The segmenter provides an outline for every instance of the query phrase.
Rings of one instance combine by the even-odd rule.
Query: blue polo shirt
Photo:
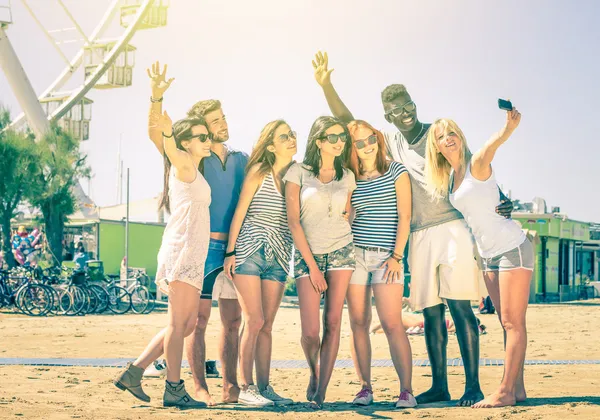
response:
[[[240,195],[245,174],[245,169],[249,158],[246,153],[229,149],[224,163],[216,154],[211,151],[211,155],[203,160],[204,169],[203,174],[211,188],[211,203],[209,208],[210,214],[210,232],[229,233],[230,226]]]

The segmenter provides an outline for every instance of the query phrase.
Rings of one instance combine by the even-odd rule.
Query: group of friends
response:
[[[496,152],[518,126],[522,115],[515,109],[507,111],[504,125],[478,151],[471,153],[461,128],[447,117],[428,124],[418,120],[417,106],[403,84],[386,86],[381,95],[385,119],[395,129],[390,133],[379,131],[366,121],[355,119],[333,87],[327,54],[318,53],[313,61],[315,79],[323,92],[333,116],[317,117],[310,130],[302,163],[293,161],[297,150],[297,134],[283,119],[266,123],[250,155],[228,148],[228,123],[219,100],[202,100],[191,107],[186,118],[173,122],[161,104],[172,81],[157,61],[148,72],[152,88],[148,126],[150,138],[164,160],[164,191],[161,204],[170,214],[158,256],[157,286],[168,295],[168,325],[152,339],[143,353],[117,376],[115,385],[144,401],[151,401],[141,385],[144,371],[164,353],[167,362],[163,406],[198,408],[214,404],[205,379],[205,335],[213,300],[218,300],[222,327],[218,345],[223,373],[223,402],[260,406],[292,404],[292,400],[276,393],[270,380],[273,326],[291,270],[296,283],[301,321],[301,344],[310,370],[305,397],[314,409],[322,408],[339,349],[343,307],[347,303],[352,334],[351,353],[361,387],[353,404],[372,404],[370,324],[373,298],[399,382],[399,395],[393,404],[398,409],[451,399],[448,386],[446,349],[448,341],[446,305],[453,320],[465,371],[465,390],[457,405],[479,408],[513,405],[526,399],[523,371],[527,341],[525,319],[533,262],[533,246],[510,216],[512,204],[499,190],[491,164]],[[506,358],[500,387],[486,398],[479,384],[479,329],[470,301],[478,300],[481,271],[504,331]],[[403,257],[407,246],[411,276],[410,303],[414,311],[423,311],[425,340],[432,371],[432,388],[415,396],[412,384],[412,351],[402,320],[404,285]],[[180,371],[185,347],[194,383],[194,398],[187,392]],[[324,301],[321,332],[320,309],[322,297]]]

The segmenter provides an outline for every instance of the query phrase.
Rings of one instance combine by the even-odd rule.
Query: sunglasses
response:
[[[340,140],[345,143],[348,139],[348,134],[346,133],[342,133],[340,134],[331,134],[318,138],[321,140],[326,140],[331,144],[335,144]]]
[[[294,131],[290,131],[289,133],[285,134],[281,134],[277,137],[283,142],[288,142],[297,138],[297,133]]]
[[[363,139],[355,141],[354,144],[355,145],[357,149],[362,149],[370,145],[377,143],[377,136],[374,134],[365,139]]]
[[[416,105],[413,101],[409,101],[403,105],[395,108],[387,112],[385,115],[389,117],[390,116],[397,117],[401,115],[405,112],[411,112],[415,110],[416,109]]]
[[[208,140],[212,140],[213,137],[212,134],[205,134],[203,133],[196,136],[189,138],[190,141],[197,138],[199,139],[201,143],[205,143]]]

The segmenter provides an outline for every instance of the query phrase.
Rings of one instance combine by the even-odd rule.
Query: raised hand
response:
[[[507,111],[506,130],[513,132],[511,131],[513,131],[517,128],[519,124],[521,119],[521,115],[517,109],[513,107],[512,111]]]
[[[324,86],[331,83],[330,76],[334,69],[328,69],[328,57],[327,53],[322,53],[320,50],[315,56],[315,60],[311,61],[314,69],[314,75],[317,82],[320,86]]]
[[[172,125],[173,125],[172,121],[168,114],[166,109],[163,114],[157,113],[151,113],[149,119],[149,128],[159,131],[161,131],[164,135],[171,136],[173,131]]]
[[[155,61],[157,62],[152,64],[151,69],[147,69],[147,73],[151,81],[152,97],[156,100],[162,98],[165,92],[170,86],[174,79],[175,78],[166,79],[167,65],[164,65],[162,73],[160,71],[160,66],[159,61]]]

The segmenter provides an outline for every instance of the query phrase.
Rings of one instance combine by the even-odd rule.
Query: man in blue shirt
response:
[[[208,256],[206,260],[203,286],[197,322],[195,330],[186,342],[186,353],[191,368],[197,398],[211,404],[212,400],[205,379],[205,334],[212,307],[212,299],[218,300],[222,325],[219,346],[220,359],[223,370],[223,402],[234,403],[238,401],[239,391],[236,372],[238,356],[239,330],[241,322],[241,309],[232,283],[223,275],[219,276],[223,268],[229,229],[239,198],[249,156],[243,152],[231,150],[225,143],[229,138],[227,121],[219,100],[205,100],[197,103],[188,111],[188,116],[202,116],[207,122],[209,131],[213,136],[210,156],[202,160],[200,170],[211,187],[210,221],[211,231]],[[166,80],[166,64],[161,74],[158,61],[148,73],[151,79],[152,92],[150,113],[162,113],[163,95],[174,79]],[[154,143],[162,142],[162,134],[149,125],[149,135]]]

